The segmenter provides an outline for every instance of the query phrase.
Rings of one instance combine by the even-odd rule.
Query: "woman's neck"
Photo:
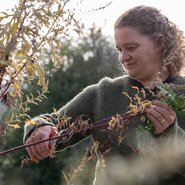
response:
[[[158,84],[159,84],[165,81],[169,76],[169,72],[167,71],[163,71],[165,72],[156,75],[152,78],[149,80],[143,81],[139,81],[144,87],[152,89]]]

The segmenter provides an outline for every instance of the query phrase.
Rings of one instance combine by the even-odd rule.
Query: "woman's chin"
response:
[[[137,80],[137,77],[138,75],[132,71],[128,71],[127,69],[127,74],[132,78]]]

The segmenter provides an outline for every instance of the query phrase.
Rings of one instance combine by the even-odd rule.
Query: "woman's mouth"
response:
[[[128,63],[124,64],[124,67],[127,69],[133,69],[131,68],[135,67],[135,63]]]

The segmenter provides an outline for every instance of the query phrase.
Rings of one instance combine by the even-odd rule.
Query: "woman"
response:
[[[112,79],[106,77],[97,84],[89,86],[56,113],[35,117],[33,120],[36,125],[25,125],[25,131],[24,140],[27,144],[48,138],[63,133],[63,129],[57,129],[56,124],[60,122],[58,118],[66,115],[71,118],[69,122],[73,123],[78,116],[85,115],[94,123],[118,114],[124,114],[128,111],[128,107],[130,103],[129,98],[122,93],[127,92],[132,99],[138,93],[137,89],[144,90],[145,98],[149,98],[158,91],[154,84],[159,82],[179,84],[185,84],[185,80],[180,74],[184,66],[184,59],[185,49],[182,47],[184,43],[184,38],[181,31],[178,30],[177,26],[170,21],[156,9],[152,7],[142,6],[137,6],[122,14],[115,23],[115,43],[116,47],[119,52],[119,59],[128,75]],[[76,134],[67,142],[57,142],[56,150],[61,150],[78,142],[90,135],[92,136],[94,141],[98,143],[97,153],[101,155],[106,153],[105,160],[108,166],[111,156],[120,155],[126,158],[132,156],[140,149],[142,142],[137,132],[139,127],[144,125],[139,119],[133,118],[122,136],[124,139],[120,141],[116,132],[111,132],[99,129],[89,130],[85,132]],[[153,126],[153,131],[150,136],[151,141],[158,142],[161,137],[167,137],[169,142],[173,142],[178,133],[184,134],[182,130],[178,125],[182,124],[183,118],[176,116],[176,114],[168,105],[158,101],[154,101],[152,105],[146,109],[146,118],[151,121]],[[33,161],[37,162],[49,156],[53,146],[49,147],[50,142],[44,142],[27,148],[30,157]],[[102,177],[97,164],[97,170],[94,184],[122,184],[125,182],[116,182],[108,171]],[[166,181],[154,179],[148,184],[162,184]],[[174,179],[175,184],[180,180]],[[137,180],[138,184],[143,180]],[[143,184],[148,183],[144,180]],[[154,144],[150,146],[153,149]]]

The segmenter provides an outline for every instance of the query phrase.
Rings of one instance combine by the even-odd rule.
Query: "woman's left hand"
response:
[[[154,133],[156,134],[160,134],[170,126],[173,124],[176,117],[176,113],[166,104],[159,101],[154,101],[152,106],[146,109],[146,113],[147,117],[151,120],[154,126]]]

